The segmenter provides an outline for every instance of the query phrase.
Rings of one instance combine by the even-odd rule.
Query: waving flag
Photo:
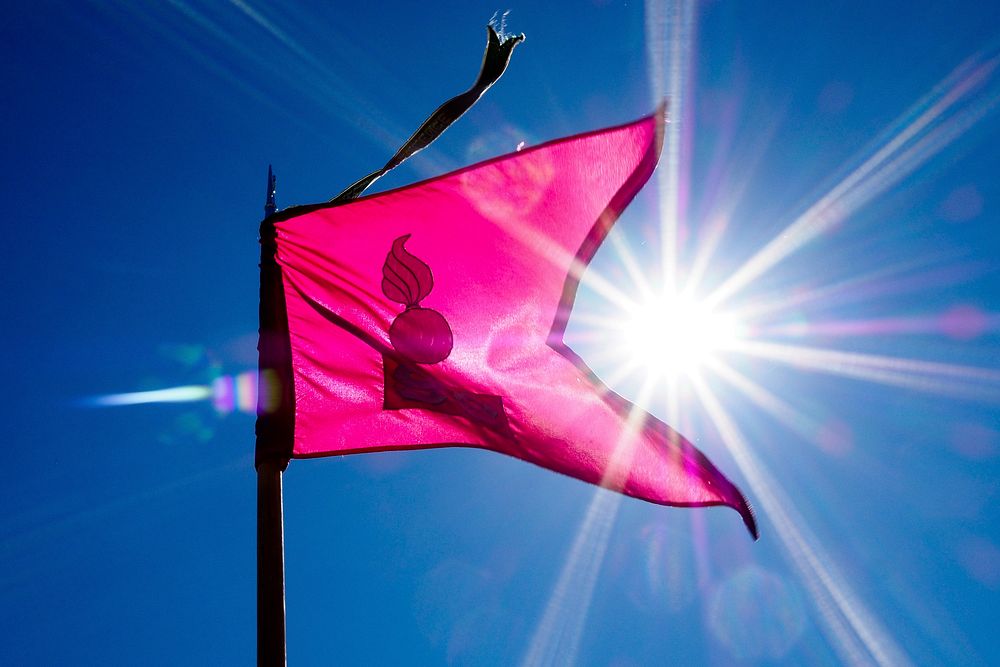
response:
[[[663,111],[630,124],[558,140],[409,186],[361,198],[285,210],[270,217],[263,225],[262,328],[272,331],[263,342],[282,393],[279,410],[263,417],[258,436],[258,461],[447,446],[467,446],[492,450],[659,504],[679,506],[727,505],[737,510],[756,537],[755,519],[743,495],[686,438],[610,391],[562,340],[582,272],[620,213],[653,172],[660,150]]]

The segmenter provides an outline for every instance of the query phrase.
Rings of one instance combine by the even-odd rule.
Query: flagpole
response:
[[[257,467],[257,667],[286,667],[285,603],[283,549],[282,475],[288,459],[262,457],[258,446]],[[267,415],[266,398],[274,389],[267,384],[274,379],[265,376],[265,371],[271,371],[274,360],[269,352],[270,346],[264,338],[273,335],[270,318],[265,316],[266,308],[261,308],[261,359],[258,384],[258,437],[261,433],[260,415]],[[262,234],[261,270],[262,274],[262,306],[269,286],[265,277],[266,268],[274,265],[273,256],[265,256],[272,251]],[[275,196],[275,176],[269,164],[266,202],[264,208],[265,220],[276,211]]]
[[[258,468],[257,513],[258,518],[257,533],[257,597],[258,667],[284,667],[286,663],[285,628],[285,610],[283,550],[282,483],[282,471],[278,461],[265,461]]]

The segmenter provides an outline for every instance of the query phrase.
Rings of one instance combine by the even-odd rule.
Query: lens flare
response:
[[[788,653],[804,631],[806,624],[803,606],[796,587],[777,574],[752,565],[744,568],[718,586],[711,599],[708,612],[710,629],[722,644],[740,661],[755,661],[763,659],[779,660]]]
[[[223,415],[235,412],[247,414],[256,414],[258,409],[258,374],[254,371],[247,371],[234,375],[219,375],[210,384],[177,386],[151,390],[110,394],[91,397],[80,400],[79,404],[88,407],[109,407],[152,404],[188,403],[210,402],[218,414]],[[268,412],[274,409],[276,394],[273,375],[266,375],[261,378],[261,383],[265,388],[266,394],[260,402],[262,411]]]
[[[183,403],[207,400],[212,397],[212,391],[210,387],[202,385],[188,385],[152,390],[112,394],[90,398],[83,401],[85,405],[96,407],[103,407],[158,403]]]

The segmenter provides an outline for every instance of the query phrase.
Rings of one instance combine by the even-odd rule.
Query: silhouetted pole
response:
[[[258,592],[257,601],[258,667],[284,667],[286,663],[285,630],[285,608],[283,554],[282,489],[282,470],[277,461],[265,461],[258,468],[257,512],[258,520],[257,545],[257,572]]]
[[[257,641],[258,667],[286,667],[285,605],[283,550],[282,473],[287,461],[271,458],[261,458],[258,451],[257,470],[258,477],[257,494]],[[267,358],[268,336],[274,334],[269,330],[273,325],[272,317],[261,307],[261,348],[262,352],[258,385],[258,415],[267,407],[268,396],[274,389],[267,384],[272,380],[264,374],[272,360]],[[262,238],[261,264],[262,278],[262,307],[265,303],[265,291],[270,285],[264,272],[277,269],[273,259],[273,245]],[[276,211],[275,194],[276,179],[269,164],[266,202],[264,207],[265,219]]]

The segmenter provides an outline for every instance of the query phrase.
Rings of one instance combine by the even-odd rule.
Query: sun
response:
[[[649,374],[668,379],[675,379],[696,374],[711,360],[738,341],[743,336],[744,328],[734,316],[712,310],[694,298],[681,295],[656,296],[630,307],[622,323],[622,340],[631,363],[637,367],[644,367]]]

